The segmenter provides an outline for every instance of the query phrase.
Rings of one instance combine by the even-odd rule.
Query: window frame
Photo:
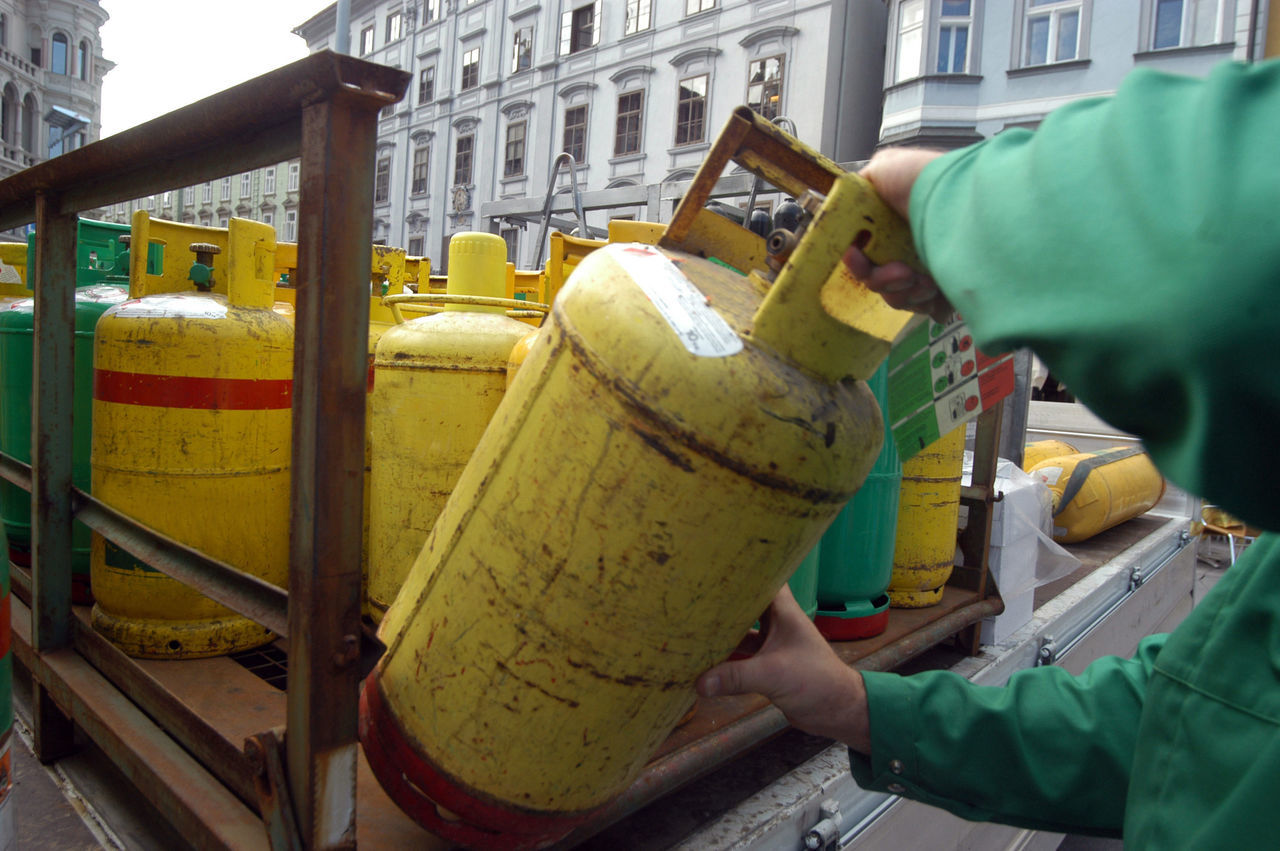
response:
[[[50,39],[50,62],[48,70],[53,73],[65,76],[70,75],[70,61],[71,55],[70,40],[66,34],[61,32],[54,32]],[[57,46],[62,45],[61,69],[59,69],[58,54]]]
[[[479,86],[480,74],[480,64],[481,50],[480,46],[476,46],[463,51],[460,84],[460,91],[467,91]]]
[[[287,191],[298,191],[300,179],[300,163],[290,163],[288,167],[287,180]]]
[[[1092,0],[1022,0],[1016,36],[1018,40],[1015,45],[1015,68],[1043,68],[1087,58],[1088,33]],[[1075,42],[1073,55],[1060,56],[1062,17],[1075,14]],[[1045,34],[1045,52],[1043,61],[1033,61],[1032,55],[1033,21],[1047,18],[1048,28]]]
[[[459,134],[455,141],[455,159],[453,177],[453,185],[472,185],[474,177],[475,137],[474,133]],[[464,141],[467,145],[464,152]]]
[[[371,54],[375,49],[374,41],[375,37],[375,25],[371,23],[361,29],[359,42],[360,56],[365,56]]]
[[[623,35],[628,36],[649,30],[652,25],[652,0],[626,0],[625,9]]]
[[[586,51],[599,45],[602,14],[602,0],[595,1],[576,6],[562,13],[559,51],[558,55],[565,56]],[[579,22],[578,17],[580,13],[590,14],[589,20]],[[589,31],[589,35],[583,37],[583,33]]]
[[[617,98],[614,143],[614,157],[632,156],[643,152],[643,134],[644,88],[620,93]],[[623,100],[638,97],[638,103],[635,108],[624,111]],[[634,138],[634,147],[627,147],[627,140]]]
[[[377,158],[375,165],[374,196],[374,204],[380,204],[389,203],[390,195],[391,157],[388,155]]]
[[[226,176],[220,180],[219,195],[219,201],[229,201],[231,198],[231,176]]]
[[[87,39],[81,39],[78,45],[77,52],[77,72],[80,80],[85,81],[89,80],[89,58],[91,55],[91,49]]]
[[[1180,4],[1178,39],[1176,44],[1158,45],[1161,6],[1170,0],[1147,0],[1146,12],[1149,20],[1146,41],[1148,48],[1153,51],[1173,50],[1222,44],[1229,41],[1230,19],[1235,13],[1235,4],[1222,0],[1171,0]],[[1197,12],[1201,4],[1207,2],[1214,3],[1213,20],[1214,28],[1211,37],[1206,40],[1198,40],[1196,36]]]
[[[410,194],[415,197],[428,194],[429,187],[430,143],[423,143],[414,148],[411,160],[411,181]]]
[[[706,143],[707,135],[708,102],[710,91],[709,72],[682,78],[678,81],[677,104],[677,112],[675,125],[674,148]],[[685,98],[682,93],[686,89],[684,84],[701,79],[703,90],[696,98]],[[691,117],[681,117],[686,103],[701,102],[701,114],[695,119]],[[696,138],[691,134],[689,128],[697,121],[698,131]],[[682,140],[682,129],[686,137]]]
[[[245,172],[241,174],[240,185],[240,198],[242,199],[251,197],[252,193],[252,172]]]
[[[503,172],[503,178],[516,178],[525,176],[525,168],[527,145],[527,134],[528,124],[526,120],[521,119],[508,122],[505,133]],[[519,131],[518,138],[512,138],[515,130]]]
[[[202,203],[207,204],[212,203],[212,182],[205,182],[202,187]]]
[[[400,39],[403,35],[403,29],[404,19],[402,10],[397,9],[388,13],[385,21],[384,36],[385,34],[384,44],[390,44]]]
[[[942,75],[971,73],[974,39],[974,4],[978,0],[968,0],[968,11],[964,14],[946,14],[946,0],[942,0],[939,6],[939,14],[937,26],[932,28],[931,49],[933,73]],[[960,32],[964,33],[964,54],[958,68],[954,67],[957,40],[955,35]],[[950,30],[945,51],[946,67],[943,67],[944,58],[943,35],[944,30]]]
[[[433,64],[422,68],[419,73],[418,90],[418,105],[420,106],[428,104],[434,100],[435,78],[436,66]]]
[[[296,209],[286,209],[285,214],[283,234],[283,240],[286,242],[297,242],[297,223],[298,213]]]
[[[745,102],[748,107],[770,121],[784,114],[782,107],[786,68],[786,53],[780,53],[748,59],[746,95]],[[778,76],[772,81],[766,75],[758,82],[753,82],[753,66],[760,65],[763,73],[767,75],[768,62],[776,59],[778,66]],[[770,88],[776,88],[776,104],[771,112],[763,108]],[[751,92],[754,87],[760,87],[760,110],[752,103]]]
[[[563,112],[562,151],[573,156],[576,165],[585,164],[588,151],[588,127],[589,113],[588,104],[584,103],[566,107]],[[571,123],[571,116],[576,120],[580,114],[581,120]]]
[[[516,74],[530,70],[532,66],[534,34],[534,27],[532,23],[525,26],[516,28],[513,34],[511,74]],[[522,41],[522,35],[527,37]]]
[[[263,173],[263,195],[274,195],[276,190],[276,166],[265,167]]]
[[[696,15],[715,9],[717,4],[717,0],[686,0],[685,17]]]

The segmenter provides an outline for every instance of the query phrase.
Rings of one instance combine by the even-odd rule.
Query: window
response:
[[[600,30],[600,0],[563,13],[561,22],[560,55],[575,53],[593,47],[598,43]]]
[[[300,163],[290,163],[288,168],[287,187],[287,191],[297,191],[299,187],[299,177]]]
[[[194,202],[194,191],[193,187],[186,187],[183,191],[183,205],[187,207],[193,206]]]
[[[511,122],[507,127],[504,160],[504,177],[516,177],[524,174],[526,121]]]
[[[385,43],[390,43],[401,39],[403,17],[402,12],[397,10],[392,12],[387,16],[385,26]]]
[[[3,14],[0,14],[0,47],[7,47],[7,15]]]
[[[625,14],[624,35],[629,35],[644,31],[649,29],[651,20],[651,0],[627,0]]]
[[[218,223],[218,227],[224,229],[228,228],[229,224],[229,215],[224,214],[219,216]]]
[[[219,196],[220,200],[225,201],[229,200],[231,197],[231,177],[225,177],[220,182],[220,189]]]
[[[274,209],[267,209],[262,212],[262,222],[265,224],[274,226]]]
[[[1076,59],[1078,55],[1081,0],[1027,0],[1023,61],[1024,66],[1033,66]]]
[[[532,63],[533,41],[533,27],[532,25],[515,30],[514,38],[511,72],[518,73],[529,69]]]
[[[202,203],[211,203],[212,197],[212,190],[211,183],[207,183],[203,184],[202,191]]]
[[[643,91],[635,91],[619,96],[617,106],[617,117],[615,135],[614,156],[623,156],[641,151]]]
[[[517,263],[519,236],[519,230],[516,228],[503,228],[500,234],[507,247],[507,263]]]
[[[1204,45],[1218,43],[1224,40],[1220,0],[1156,0],[1152,49],[1160,49]]]
[[[67,36],[61,33],[56,33],[52,36],[51,47],[51,64],[50,69],[53,73],[65,75],[68,73],[68,56],[69,46]]]
[[[373,25],[369,25],[361,31],[360,42],[360,55],[364,56],[374,51],[374,29]]]
[[[422,69],[420,72],[418,84],[418,104],[423,105],[427,104],[434,99],[434,83],[435,69],[433,65]]]
[[[389,193],[391,160],[388,156],[377,160],[375,170],[375,176],[374,199],[375,203],[386,203],[389,199]]]
[[[440,0],[427,0],[424,6],[424,18],[423,23],[429,23],[439,19],[439,4]]]
[[[422,257],[424,250],[424,243],[425,241],[423,237],[413,237],[408,240],[407,256]]]
[[[747,104],[749,108],[771,121],[782,113],[781,104],[784,60],[784,56],[778,55],[750,61],[748,71]]]
[[[917,77],[921,74],[924,18],[924,0],[904,0],[898,8],[894,83]]]
[[[83,40],[79,43],[77,57],[77,68],[80,80],[88,80],[88,63],[89,49],[87,41]]]
[[[284,236],[284,241],[289,242],[297,242],[297,211],[290,209],[285,211]]]
[[[941,7],[941,16],[938,40],[938,52],[935,70],[939,74],[954,73],[967,73],[968,44],[970,28],[971,0],[943,0]]]
[[[476,47],[464,52],[462,63],[462,70],[461,89],[466,90],[478,86],[479,79],[480,47]]]
[[[472,183],[472,160],[474,141],[474,136],[469,134],[458,137],[456,145],[454,179],[454,185],[468,185]]]
[[[155,209],[154,196],[152,195],[147,195],[144,200],[144,208],[148,211],[152,211]]]
[[[422,145],[415,148],[413,154],[411,178],[411,195],[424,195],[428,191],[429,161],[430,149],[428,145]]]
[[[586,149],[587,109],[586,105],[582,105],[565,109],[565,119],[563,151],[571,154],[577,163],[585,162]]]
[[[273,195],[276,190],[276,168],[273,166],[264,169],[263,176],[263,191],[265,195]]]
[[[41,48],[37,47],[30,47],[30,58],[31,64],[38,68],[42,67],[42,55]]]
[[[715,8],[715,0],[686,0],[686,15],[692,15]]]
[[[172,191],[165,191],[162,195],[162,205],[164,208],[168,208],[172,206]]]
[[[240,198],[246,198],[250,197],[252,189],[252,173],[246,172],[241,175],[240,184]]]
[[[680,81],[679,88],[675,145],[684,145],[704,141],[706,102],[708,75],[700,75]]]

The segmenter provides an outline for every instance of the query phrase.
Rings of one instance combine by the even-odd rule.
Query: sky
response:
[[[104,77],[102,101],[102,137],[109,136],[306,56],[305,42],[290,31],[331,4],[332,0],[215,0],[211,3],[194,0],[99,0],[111,18],[101,29],[103,54],[117,66]]]

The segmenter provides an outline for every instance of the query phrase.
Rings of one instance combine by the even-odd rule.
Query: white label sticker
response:
[[[1046,485],[1053,486],[1057,485],[1064,470],[1061,466],[1050,467],[1041,468],[1035,472]]]
[[[743,341],[728,324],[708,303],[707,299],[666,255],[655,247],[638,243],[608,245],[598,250],[608,252],[634,280],[664,318],[690,353],[705,357],[727,357],[742,351]]]

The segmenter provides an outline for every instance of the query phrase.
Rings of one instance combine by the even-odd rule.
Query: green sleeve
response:
[[[1145,638],[1133,659],[1102,658],[1076,677],[1056,666],[1017,671],[1003,687],[978,686],[946,670],[906,676],[865,671],[872,745],[871,757],[849,752],[853,778],[863,788],[894,793],[940,807],[971,821],[996,821],[1028,828],[1119,837],[1124,815],[1127,786],[1147,680],[1166,635]]]
[[[1267,529],[1280,525],[1280,488],[1256,470],[1259,458],[1274,455],[1275,423],[1280,420],[1280,204],[1280,61],[1249,66],[1225,63],[1203,80],[1144,71],[1132,72],[1114,97],[1073,103],[1050,114],[1036,131],[1011,130],[933,161],[912,189],[910,216],[917,246],[940,285],[989,352],[1027,345],[1095,412],[1116,426],[1139,435],[1163,472],[1180,485]]]

